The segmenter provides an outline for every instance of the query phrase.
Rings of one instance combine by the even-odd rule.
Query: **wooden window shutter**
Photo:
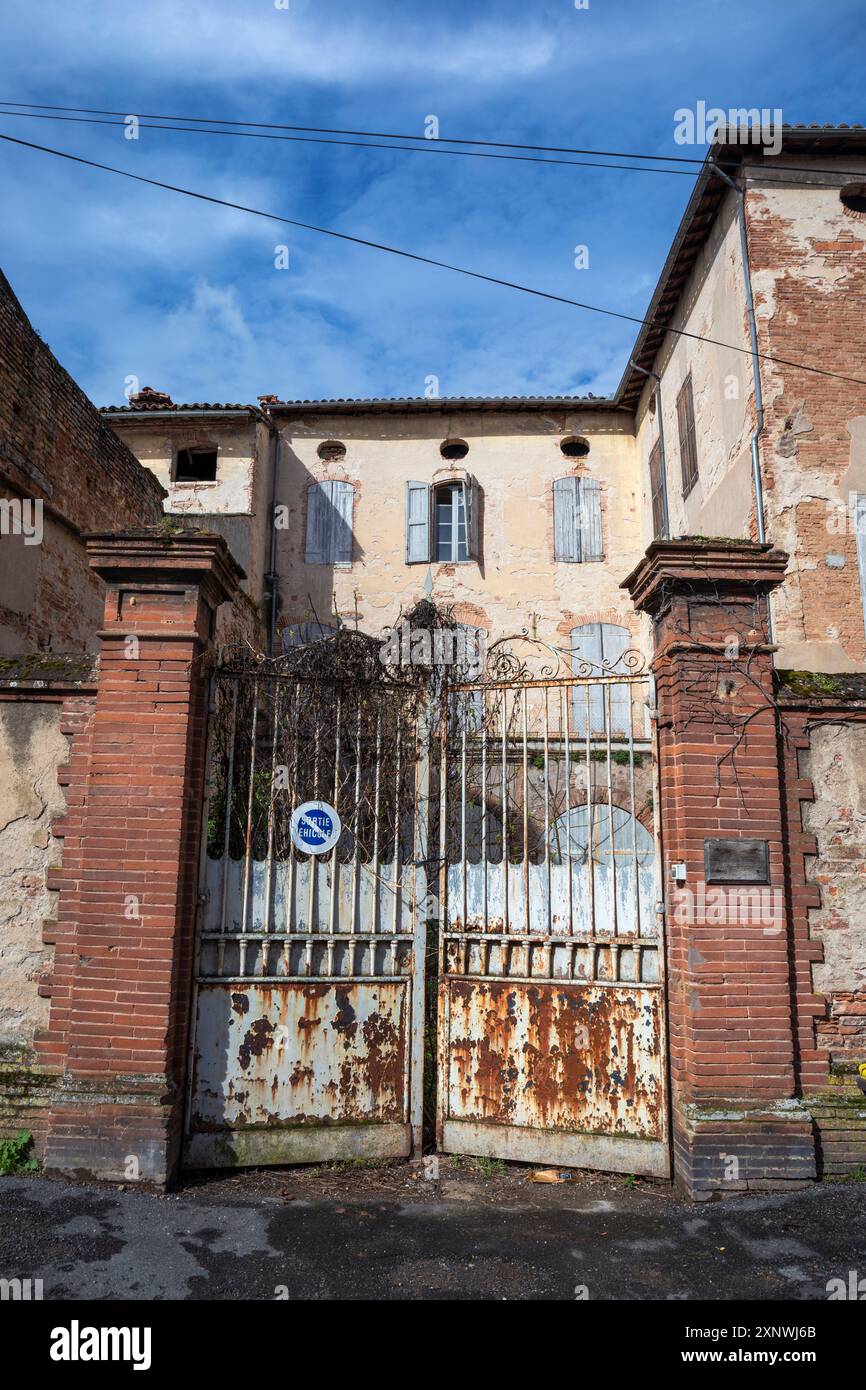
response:
[[[579,515],[581,522],[581,558],[585,561],[598,561],[603,559],[603,550],[601,516],[601,486],[597,479],[583,478],[579,480]]]
[[[677,397],[677,417],[679,437],[683,495],[688,495],[698,478],[698,467],[696,443],[696,430],[691,372],[689,372]]]
[[[341,481],[335,481],[331,483],[332,491],[331,505],[332,511],[332,533],[330,549],[331,562],[342,567],[351,565],[353,544],[353,514],[354,488],[352,484]]]
[[[335,564],[346,566],[351,565],[353,541],[353,511],[354,489],[351,483],[330,480],[310,486],[308,491],[307,524],[305,558],[307,564]]]
[[[579,522],[579,496],[578,479],[572,476],[554,480],[553,486],[554,528],[554,560],[576,562],[582,560],[581,541],[581,528]]]
[[[406,485],[406,564],[425,563],[431,561],[431,488],[426,482],[410,481]]]

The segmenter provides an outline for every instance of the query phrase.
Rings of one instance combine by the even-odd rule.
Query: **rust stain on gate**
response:
[[[449,1059],[447,1080],[450,1117],[537,1128],[643,1136],[655,1135],[659,1129],[662,1095],[657,992],[637,988],[616,990],[515,982],[449,979],[442,987],[449,993]]]
[[[303,983],[235,985],[230,991],[218,985],[204,986],[200,993],[196,1057],[196,1106],[192,1128],[203,1131],[211,1127],[397,1122],[405,1120],[404,1083],[406,1064],[405,985],[393,982],[347,983]]]

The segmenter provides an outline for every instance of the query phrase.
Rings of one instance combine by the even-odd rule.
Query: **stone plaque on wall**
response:
[[[769,845],[767,840],[734,838],[705,839],[705,875],[707,883],[748,883],[769,884]]]

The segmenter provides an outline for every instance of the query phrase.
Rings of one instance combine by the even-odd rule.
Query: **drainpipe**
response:
[[[756,425],[751,437],[752,468],[759,543],[765,543],[766,539],[763,486],[759,450],[759,439],[764,426],[764,414],[756,322],[750,272],[750,268],[745,209],[745,190],[713,162],[706,166],[726,182],[737,196],[738,220],[752,358],[756,417]]]
[[[630,358],[630,366],[647,377],[652,377],[656,384],[655,393],[659,432],[659,447],[662,483],[663,523],[661,535],[663,539],[670,539],[670,533],[667,484],[667,476],[663,421],[661,394],[661,381],[660,376],[637,365],[634,360]]]
[[[272,419],[268,414],[268,422],[275,434],[274,457],[270,513],[271,536],[270,541],[270,568],[266,577],[270,585],[270,611],[268,641],[268,652],[271,657],[275,656],[277,599],[278,595],[276,567],[276,512],[278,489],[280,458],[280,446],[281,438],[279,428],[274,426]]]

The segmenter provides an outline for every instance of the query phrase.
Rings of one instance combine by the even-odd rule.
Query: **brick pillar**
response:
[[[97,695],[88,727],[72,738],[69,815],[57,830],[64,838],[64,859],[50,886],[60,889],[49,1027],[36,1043],[44,1065],[60,1072],[59,1090],[49,1118],[44,1157],[46,1169],[101,1178],[166,1184],[176,1167],[181,1131],[204,775],[209,669],[216,607],[235,593],[238,572],[223,540],[213,535],[137,533],[90,536],[87,542],[90,564],[107,585]]]
[[[655,542],[624,584],[638,608],[653,620],[659,740],[660,817],[665,878],[669,1037],[675,1175],[680,1185],[694,1198],[747,1189],[787,1188],[816,1176],[812,1120],[800,1101],[794,1001],[795,987],[786,863],[788,839],[777,715],[773,699],[772,645],[768,640],[768,594],[782,582],[788,556],[766,544],[699,541]],[[768,871],[763,883],[750,881],[766,852]],[[683,866],[680,886],[671,878],[675,866]]]

